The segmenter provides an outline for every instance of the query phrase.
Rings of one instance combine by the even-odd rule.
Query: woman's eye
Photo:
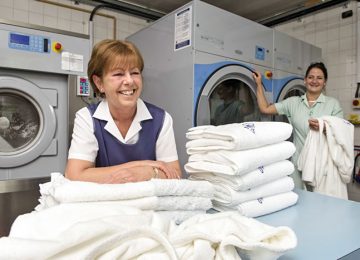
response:
[[[132,72],[131,71],[131,75],[140,75],[140,72],[136,71]]]
[[[124,76],[124,73],[115,73],[114,76]]]

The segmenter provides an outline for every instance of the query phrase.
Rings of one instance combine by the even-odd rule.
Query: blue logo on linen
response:
[[[249,130],[255,134],[255,124],[253,123],[242,123],[243,127]]]

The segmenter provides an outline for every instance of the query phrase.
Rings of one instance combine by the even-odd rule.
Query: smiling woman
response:
[[[144,181],[153,178],[181,178],[181,173],[176,148],[171,116],[161,108],[143,101],[140,97],[143,88],[142,75],[144,64],[141,54],[135,46],[130,42],[114,40],[103,40],[94,46],[88,68],[88,76],[94,91],[103,97],[102,101],[79,110],[76,114],[66,170],[66,177],[70,179],[103,183],[118,183]]]
[[[286,115],[289,122],[293,126],[294,132],[294,143],[296,147],[296,151],[292,158],[292,160],[295,166],[295,172],[291,175],[294,180],[296,188],[304,189],[304,184],[301,177],[301,172],[297,171],[298,158],[304,146],[306,137],[310,130],[319,131],[319,122],[317,118],[324,116],[330,116],[343,117],[343,112],[338,101],[335,98],[324,95],[323,91],[325,87],[328,76],[326,66],[321,62],[317,62],[309,65],[305,74],[304,83],[307,92],[302,96],[292,96],[278,103],[272,104],[268,104],[263,91],[261,76],[258,72],[253,74],[257,87],[257,99],[259,108],[262,113],[269,114],[273,114]]]

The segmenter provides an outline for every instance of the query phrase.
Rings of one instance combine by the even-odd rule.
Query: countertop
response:
[[[325,259],[327,260],[344,258],[345,259],[360,259],[360,242],[360,203],[352,201],[335,198],[315,193],[295,189],[294,191],[299,195],[299,199],[296,205],[280,211],[267,215],[256,218],[262,222],[274,226],[287,226],[293,229],[297,236],[298,240],[298,244],[296,248],[279,258],[280,260],[291,259],[299,259],[303,260],[312,259]]]

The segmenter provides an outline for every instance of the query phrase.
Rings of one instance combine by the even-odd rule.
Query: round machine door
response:
[[[56,126],[56,116],[52,107],[47,100],[47,98],[39,87],[33,83],[24,79],[12,76],[0,76],[0,168],[6,168],[17,167],[29,163],[41,155],[48,147],[54,137]]]
[[[293,96],[301,96],[305,94],[306,92],[306,88],[304,85],[304,84],[303,80],[298,79],[294,79],[294,80],[288,82],[282,89],[280,93],[276,102],[279,102],[286,99],[287,98]],[[276,116],[275,117],[275,121],[277,121],[288,122],[287,117],[284,115],[278,115]]]
[[[221,125],[233,123],[238,123],[248,121],[259,121],[261,117],[257,104],[256,95],[256,88],[255,83],[252,77],[252,72],[247,68],[237,65],[231,65],[222,68],[214,73],[207,81],[203,87],[196,106],[195,113],[195,125]]]

